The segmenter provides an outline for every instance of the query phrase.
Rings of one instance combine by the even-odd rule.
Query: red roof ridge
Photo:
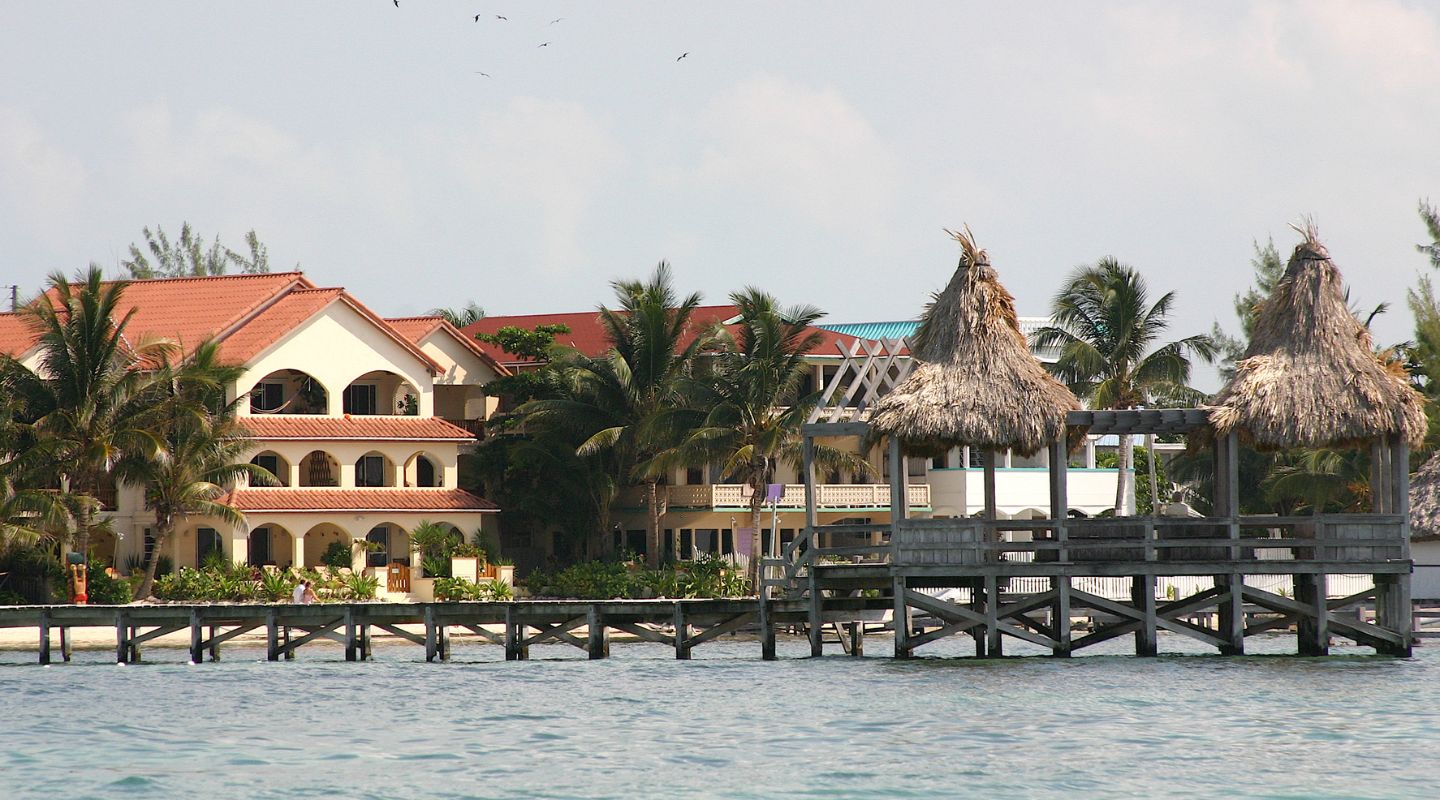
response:
[[[256,439],[267,440],[285,439],[430,440],[472,440],[476,437],[470,432],[440,417],[428,417],[393,415],[356,415],[337,417],[319,415],[253,414],[240,417],[241,425],[247,428]]]

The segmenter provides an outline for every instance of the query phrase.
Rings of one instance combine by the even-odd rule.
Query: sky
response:
[[[1231,298],[1251,284],[1253,243],[1271,238],[1286,256],[1299,238],[1289,225],[1312,217],[1360,305],[1392,304],[1374,327],[1379,342],[1406,340],[1413,323],[1403,298],[1425,266],[1418,202],[1440,198],[1440,4],[1391,0],[1191,3],[583,3],[350,0],[343,2],[0,2],[0,282],[33,294],[51,271],[72,273],[93,261],[113,271],[146,226],[177,234],[182,222],[235,247],[255,228],[277,270],[298,264],[319,285],[343,285],[378,312],[392,317],[475,301],[493,315],[589,310],[613,299],[610,281],[646,277],[663,258],[672,264],[678,289],[717,304],[746,285],[825,310],[831,323],[914,318],[953,272],[959,251],[942,229],[969,225],[1026,315],[1042,315],[1069,272],[1109,255],[1142,271],[1154,296],[1173,290],[1175,337],[1235,324]]]

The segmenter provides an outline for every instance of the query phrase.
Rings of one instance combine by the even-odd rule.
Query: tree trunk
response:
[[[752,486],[752,495],[750,503],[751,538],[749,575],[752,583],[752,592],[758,595],[763,574],[761,566],[765,555],[761,552],[761,544],[762,540],[760,527],[764,498],[765,485]],[[772,530],[771,535],[773,539],[778,536],[778,531]]]
[[[648,508],[646,548],[646,564],[651,568],[658,568],[661,563],[661,535],[659,526],[658,499],[658,488],[657,481],[646,481]]]
[[[1131,437],[1128,433],[1119,435],[1118,440],[1119,445],[1117,463],[1117,485],[1114,509],[1115,516],[1121,516],[1123,512],[1128,478],[1128,473],[1133,454],[1131,448]]]
[[[158,562],[171,533],[173,523],[165,522],[157,518],[152,551],[145,568],[145,574],[141,584],[137,587],[133,599],[137,601],[147,599],[152,592],[156,574]]]

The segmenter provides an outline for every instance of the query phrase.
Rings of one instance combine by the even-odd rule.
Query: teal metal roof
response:
[[[816,327],[869,340],[883,340],[904,338],[912,335],[919,324],[916,320],[903,321],[823,324]]]

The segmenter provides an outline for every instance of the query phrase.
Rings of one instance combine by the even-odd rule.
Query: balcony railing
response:
[[[699,508],[749,508],[752,493],[749,486],[733,484],[666,486],[668,505],[672,508],[680,507]],[[884,509],[890,507],[890,486],[885,484],[825,484],[816,487],[816,503],[818,509]],[[777,504],[778,508],[785,510],[803,509],[805,505],[804,484],[788,484]],[[930,504],[930,486],[921,484],[908,486],[908,505],[912,508],[928,508]],[[635,495],[643,504],[644,492]]]

